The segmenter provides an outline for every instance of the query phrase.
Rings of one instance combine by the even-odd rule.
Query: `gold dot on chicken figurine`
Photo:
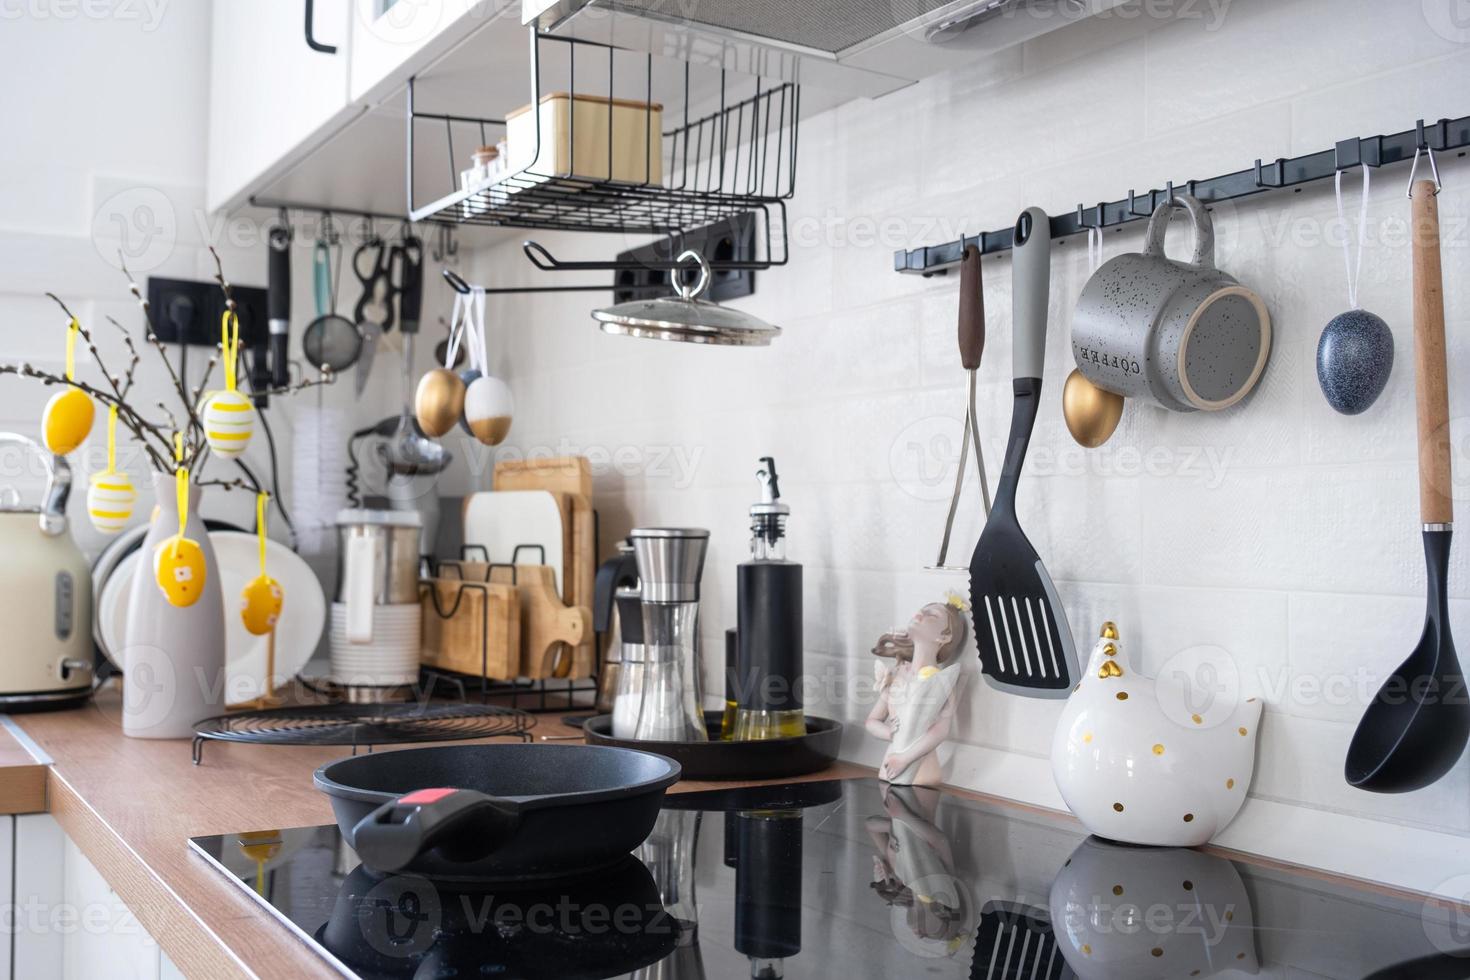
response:
[[[1227,790],[1234,788],[1235,782],[1234,778],[1230,778],[1226,780],[1225,787],[1226,785]]]
[[[1118,692],[1116,696],[1117,700],[1122,701],[1126,701],[1129,696],[1127,692]]]
[[[247,631],[256,636],[268,634],[277,626],[283,608],[284,594],[278,582],[266,575],[258,575],[246,585],[241,594],[241,616]]]
[[[1152,751],[1156,756],[1162,756],[1165,752],[1165,746],[1161,743],[1153,744]]]
[[[1191,813],[1186,813],[1183,817],[1183,821],[1187,823],[1192,822],[1195,816]]]
[[[1119,813],[1124,812],[1125,806],[1120,802],[1114,802],[1113,807],[1114,811]]]
[[[190,539],[176,536],[163,541],[155,551],[154,560],[155,581],[169,603],[177,608],[191,606],[201,596],[207,577],[203,553],[198,543]]]
[[[1114,622],[1110,621],[1105,621],[1102,626],[1100,632],[1100,638],[1110,640],[1117,640],[1119,637],[1119,632]]]

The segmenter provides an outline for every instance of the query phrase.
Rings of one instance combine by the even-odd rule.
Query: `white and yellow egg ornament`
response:
[[[238,392],[236,383],[239,349],[239,319],[233,311],[226,311],[222,317],[222,357],[226,389],[210,394],[203,407],[202,418],[207,442],[215,455],[225,459],[234,459],[245,451],[253,434],[255,423],[255,411],[250,399]]]
[[[212,393],[207,399],[203,407],[202,416],[206,439],[214,455],[226,459],[236,458],[245,451],[253,434],[255,425],[255,410],[249,398],[235,390],[223,390]]]
[[[176,433],[174,438],[176,459],[176,486],[179,532],[158,544],[153,556],[153,570],[155,582],[168,602],[175,607],[190,607],[200,598],[207,583],[207,568],[202,549],[197,541],[186,537],[188,514],[188,470],[183,464],[183,437]]]
[[[259,636],[271,633],[277,627],[284,603],[284,593],[279,583],[267,574],[266,563],[267,542],[266,527],[266,504],[270,496],[264,492],[257,495],[257,532],[260,556],[260,573],[245,586],[241,594],[241,614],[243,623],[250,634]]]
[[[94,421],[95,409],[93,401],[84,391],[71,383],[49,399],[43,413],[42,424],[43,443],[49,451],[57,455],[66,455],[73,451],[87,439]],[[65,376],[68,382],[75,381],[75,344],[80,331],[79,321],[73,317],[68,324]]]
[[[108,432],[108,470],[93,475],[87,495],[87,509],[89,518],[94,527],[103,534],[116,534],[126,526],[133,515],[137,494],[127,474],[116,469],[116,434],[117,408],[113,406],[109,409]]]

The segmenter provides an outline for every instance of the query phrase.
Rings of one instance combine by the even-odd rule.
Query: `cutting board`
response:
[[[558,494],[543,490],[498,490],[472,494],[464,499],[464,531],[465,557],[472,561],[488,561],[495,564],[543,564],[550,569],[553,590],[558,597],[562,597],[572,538],[569,520],[570,507]],[[539,545],[540,549],[523,547],[528,545]]]

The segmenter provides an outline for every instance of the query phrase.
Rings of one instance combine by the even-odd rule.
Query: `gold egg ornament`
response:
[[[1120,422],[1124,405],[1123,396],[1094,385],[1077,368],[1069,374],[1063,389],[1063,413],[1067,428],[1077,443],[1087,448],[1096,448],[1102,445],[1112,436]]]
[[[251,580],[243,589],[241,595],[241,617],[247,631],[256,636],[266,635],[276,628],[283,608],[284,594],[278,582],[263,573]]]
[[[187,607],[193,605],[203,593],[207,578],[207,573],[202,549],[197,542],[181,535],[176,535],[160,543],[154,554],[154,574],[156,583],[169,603],[176,607]]]
[[[137,494],[127,474],[120,472],[94,474],[87,495],[87,509],[89,518],[96,531],[109,535],[118,533],[126,527],[133,515]]]
[[[68,385],[65,389],[53,395],[45,406],[42,422],[43,442],[48,450],[57,455],[67,455],[77,448],[88,438],[94,421],[95,409],[92,399],[78,387]]]
[[[203,405],[202,417],[206,439],[214,455],[224,459],[232,459],[241,455],[247,448],[255,428],[255,410],[249,398],[235,390],[224,390],[212,393]]]
[[[443,368],[435,368],[426,373],[420,380],[415,393],[415,416],[421,428],[428,437],[437,438],[450,431],[460,418],[464,409],[466,388],[463,381],[454,371]]]
[[[491,375],[484,375],[473,380],[465,392],[463,413],[465,422],[474,436],[482,443],[489,446],[499,445],[507,436],[511,426],[514,412],[514,398],[508,385],[498,377]]]

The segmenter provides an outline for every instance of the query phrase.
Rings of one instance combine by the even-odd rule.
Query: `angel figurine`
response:
[[[878,773],[880,779],[893,784],[935,786],[942,782],[937,751],[951,733],[962,672],[958,660],[965,641],[967,603],[952,592],[946,601],[923,605],[903,631],[883,634],[872,652],[881,659],[877,665],[877,700],[864,725],[869,733],[890,743]]]

